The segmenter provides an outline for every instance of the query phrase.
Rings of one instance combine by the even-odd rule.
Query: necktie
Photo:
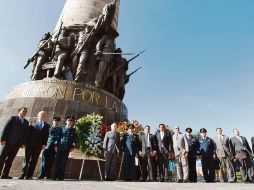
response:
[[[24,120],[24,119],[20,117],[20,121],[23,126]]]
[[[149,135],[148,132],[146,137],[147,139],[147,147],[151,148],[150,147],[150,142]]]
[[[162,131],[161,135],[162,147],[164,147],[163,144],[164,133]]]
[[[43,128],[43,123],[41,122],[40,121],[38,126],[40,130]]]
[[[223,138],[221,134],[220,136],[220,138],[221,144],[223,142]]]
[[[177,132],[176,137],[177,142],[179,139],[179,134]]]

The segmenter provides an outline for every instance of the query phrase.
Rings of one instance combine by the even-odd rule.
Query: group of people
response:
[[[150,127],[146,126],[141,134],[135,134],[135,127],[131,123],[128,128],[128,132],[120,142],[120,134],[116,130],[116,124],[111,124],[111,131],[106,133],[103,146],[105,153],[106,166],[105,167],[105,176],[106,180],[113,181],[117,179],[116,168],[116,162],[118,154],[122,154],[122,160],[124,167],[124,179],[127,181],[134,181],[138,180],[143,181],[169,181],[169,161],[176,163],[177,183],[184,183],[190,182],[194,183],[198,182],[196,164],[197,159],[201,159],[202,167],[202,171],[205,182],[210,183],[215,182],[215,170],[216,162],[219,162],[221,173],[221,181],[231,183],[236,182],[236,175],[235,164],[239,165],[243,183],[253,182],[254,177],[252,160],[254,148],[254,136],[252,139],[252,150],[246,138],[241,136],[238,129],[233,129],[233,137],[230,138],[224,135],[221,128],[217,128],[215,137],[211,138],[207,136],[207,131],[204,127],[200,129],[200,135],[196,136],[192,134],[192,128],[186,128],[185,133],[181,133],[179,126],[174,129],[174,133],[169,132],[164,124],[160,124],[158,130],[155,135],[150,133]]]
[[[27,107],[23,107],[18,110],[18,116],[11,116],[9,120],[5,123],[0,140],[1,144],[0,155],[0,173],[1,179],[12,179],[9,174],[13,161],[17,154],[20,148],[25,149],[25,155],[22,173],[19,179],[32,179],[36,165],[42,150],[42,163],[38,179],[51,178],[54,180],[64,180],[64,174],[69,154],[73,150],[77,143],[77,139],[76,130],[74,126],[75,121],[73,116],[68,116],[66,119],[66,125],[60,126],[61,119],[58,117],[54,117],[52,127],[46,121],[46,111],[41,111],[38,113],[36,121],[29,123],[25,118],[27,111]],[[52,166],[55,159],[55,165],[53,173],[51,174]]]
[[[150,126],[145,126],[144,131],[137,134],[133,124],[129,124],[127,133],[121,138],[117,130],[117,124],[113,123],[110,127],[110,131],[106,132],[103,142],[103,147],[105,159],[105,180],[110,181],[114,181],[120,178],[121,170],[123,165],[124,181],[169,181],[169,162],[176,162],[177,183],[188,182],[197,183],[196,159],[201,159],[204,180],[208,183],[215,182],[215,169],[216,161],[219,161],[220,168],[222,176],[221,181],[231,183],[236,181],[235,163],[239,166],[243,182],[253,182],[254,176],[252,161],[254,146],[254,136],[252,139],[252,149],[245,137],[241,136],[238,129],[233,130],[234,136],[230,138],[224,135],[221,128],[217,128],[215,137],[211,138],[207,136],[207,130],[201,127],[199,136],[192,134],[192,128],[186,128],[185,133],[181,133],[179,126],[175,127],[175,131],[171,133],[164,124],[160,124],[157,132],[153,135],[150,131]],[[25,118],[27,111],[27,107],[23,107],[18,110],[18,116],[11,116],[9,120],[5,123],[0,139],[1,146],[0,153],[0,175],[2,179],[12,179],[9,175],[12,163],[20,148],[25,149],[24,165],[22,170],[22,174],[18,179],[32,179],[39,156],[42,151],[42,161],[38,179],[44,179],[63,180],[69,153],[73,151],[77,144],[77,137],[76,130],[74,126],[75,120],[73,116],[67,116],[64,126],[60,126],[61,119],[58,117],[53,117],[53,124],[49,125],[46,121],[46,115],[45,111],[40,111],[35,121],[29,123]],[[122,157],[120,171],[117,176],[116,169],[118,156]]]

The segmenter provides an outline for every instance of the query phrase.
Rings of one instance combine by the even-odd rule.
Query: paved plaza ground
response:
[[[167,183],[151,182],[153,183],[145,182],[106,182],[84,181],[68,181],[70,180],[62,181],[55,181],[23,180],[19,180],[13,179],[15,180],[0,180],[0,190],[153,190],[151,189],[158,190],[202,190],[250,190],[254,188],[254,184],[250,184],[236,183],[232,184],[216,183],[211,184],[203,183],[198,183],[194,184],[190,183],[184,184],[171,183]]]

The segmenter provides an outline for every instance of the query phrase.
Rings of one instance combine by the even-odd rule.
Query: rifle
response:
[[[132,55],[136,53],[124,53],[110,52],[99,52],[101,51],[97,52],[99,51],[95,52],[94,55],[98,56],[103,55]]]
[[[55,41],[50,57],[49,58],[50,61],[52,59],[55,52],[55,51],[57,44],[58,41],[62,30],[63,22],[62,20],[61,23],[56,39],[56,43]]]
[[[131,75],[132,75],[142,68],[142,66],[140,67],[129,74],[127,76],[128,80],[129,79]]]
[[[39,52],[40,50],[41,52],[41,49],[45,47],[52,38],[56,31],[53,33],[52,34],[48,40],[44,43],[43,44],[32,56],[32,57],[28,59],[26,65],[24,67],[25,70],[29,65],[35,58]]]
[[[86,39],[76,53],[76,54],[80,54],[81,51],[89,41],[93,34],[94,35],[96,33],[96,29],[102,20],[100,20],[100,17],[97,22],[93,27],[88,35]],[[73,52],[71,56],[72,56],[73,58],[74,54]]]
[[[145,52],[147,50],[144,50],[142,51],[135,56],[129,60],[128,59],[128,63],[135,59]]]
[[[135,56],[129,60],[127,61],[127,65],[128,64],[135,59],[145,52],[147,50],[144,50],[142,51]],[[114,71],[110,73],[108,77],[111,77],[114,73],[119,71],[121,68],[125,67],[125,64],[121,65],[114,70]]]

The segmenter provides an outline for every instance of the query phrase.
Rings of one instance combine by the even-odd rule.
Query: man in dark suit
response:
[[[57,150],[55,162],[56,163],[55,167],[53,180],[64,180],[64,175],[68,159],[69,153],[73,151],[77,143],[77,138],[76,129],[74,128],[75,118],[72,116],[68,116],[66,119],[66,125],[61,127],[61,129],[58,140],[57,145]]]
[[[189,182],[194,183],[198,182],[197,181],[197,176],[196,163],[196,159],[197,153],[199,149],[199,144],[198,139],[194,136],[192,134],[192,129],[190,128],[186,128],[186,135],[189,147],[188,161],[189,167]]]
[[[128,133],[123,136],[122,145],[124,156],[124,177],[125,181],[132,181],[136,180],[136,170],[137,170],[135,162],[138,156],[138,135],[134,133],[135,126],[132,124],[131,123],[128,127]]]
[[[117,124],[115,123],[114,122],[111,126],[111,131],[108,131],[105,136],[104,139],[103,145],[105,161],[105,180],[108,181],[114,181],[116,178],[116,161],[117,157],[120,153],[120,135],[117,131],[116,133]]]
[[[149,177],[150,181],[155,181],[155,173],[154,175],[155,167],[155,157],[157,153],[156,141],[155,140],[153,135],[151,134],[150,133],[150,126],[146,126],[144,130],[144,133],[141,133],[139,139],[139,153],[141,160],[141,171],[142,171],[141,181],[146,181],[149,173]]]
[[[11,179],[10,175],[9,177],[9,172],[12,165],[12,163],[20,147],[25,148],[28,135],[29,123],[25,118],[25,117],[27,113],[27,108],[23,107],[18,110],[19,113],[18,116],[12,116],[6,123],[3,128],[3,130],[0,141],[1,141],[0,158],[0,175],[2,179]]]
[[[60,122],[61,121],[60,117],[54,117],[53,120],[53,124],[49,129],[49,135],[47,145],[45,149],[42,153],[42,160],[40,172],[38,179],[43,179],[45,176],[48,180],[50,177],[50,172],[52,168],[52,166],[54,162],[57,150],[57,145],[60,133],[61,133]]]
[[[154,137],[156,142],[157,148],[158,163],[159,169],[159,174],[160,182],[167,181],[169,180],[168,173],[168,164],[169,158],[168,160],[169,154],[173,152],[173,142],[172,137],[170,133],[166,131],[166,128],[164,124],[160,124],[159,127],[159,132],[156,133]]]
[[[242,136],[240,136],[240,133],[238,129],[234,129],[233,131],[234,135],[230,140],[232,147],[232,152],[235,159],[240,167],[240,171],[242,176],[243,182],[253,182],[253,170],[250,158],[252,156],[252,152],[250,147],[246,138]]]
[[[36,121],[31,123],[29,127],[29,135],[26,148],[25,151],[25,158],[24,163],[23,172],[19,179],[32,179],[33,174],[40,154],[42,149],[45,149],[47,142],[49,131],[49,129],[50,125],[45,121],[46,119],[46,114],[44,111],[40,111],[37,116],[37,120]]]

